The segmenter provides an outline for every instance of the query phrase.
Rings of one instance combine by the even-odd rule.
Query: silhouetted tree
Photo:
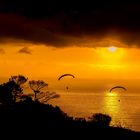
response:
[[[17,102],[16,101],[16,97],[17,97],[19,93],[22,93],[22,90],[19,85],[18,85],[13,81],[8,81],[8,82],[1,85],[0,86],[0,102],[4,104],[9,104]]]
[[[23,104],[23,102],[26,103],[24,102],[29,103],[33,102],[32,97],[28,95],[22,95],[20,99],[20,100]]]
[[[16,76],[10,76],[12,77],[8,80],[11,81],[15,82],[15,83],[19,88],[21,90],[14,90],[12,94],[13,94],[15,102],[19,97],[19,100],[22,94],[23,94],[23,90],[21,86],[29,79],[27,78],[26,78],[22,75],[18,75]]]
[[[95,113],[97,114],[93,114],[92,117],[89,118],[92,123],[102,126],[109,126],[109,125],[111,121],[111,117],[109,115],[100,113]]]
[[[40,92],[40,95],[39,93],[37,98],[40,102],[45,103],[46,103],[50,100],[55,98],[59,98],[61,96],[59,95],[54,92],[51,92],[47,91],[45,92]]]
[[[26,79],[23,75],[19,75],[17,76],[10,76],[12,77],[8,80],[10,81],[14,81],[16,84],[21,86],[23,84],[29,79],[27,77]]]
[[[35,95],[34,97],[36,101],[37,99],[37,94],[39,94],[44,87],[48,86],[48,84],[41,80],[36,80],[38,81],[32,80],[30,82],[29,80],[29,85],[30,87],[33,91]]]

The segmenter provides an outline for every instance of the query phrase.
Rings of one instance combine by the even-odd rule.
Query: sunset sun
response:
[[[114,53],[112,52],[116,52],[117,48],[118,47],[113,46],[109,46],[111,47],[108,47],[108,51]]]

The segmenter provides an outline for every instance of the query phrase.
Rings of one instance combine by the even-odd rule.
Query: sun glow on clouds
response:
[[[9,76],[17,74],[21,74],[34,77],[56,77],[63,73],[71,73],[75,74],[79,78],[116,78],[121,75],[121,77],[128,77],[128,73],[132,72],[131,73],[131,77],[139,77],[135,75],[138,75],[140,70],[139,64],[140,56],[139,57],[140,50],[137,48],[129,49],[126,47],[122,47],[124,44],[120,45],[115,42],[111,42],[110,44],[105,41],[102,46],[96,47],[89,47],[75,46],[60,48],[54,48],[49,46],[37,44],[21,43],[13,44],[8,42],[7,44],[1,44],[0,47],[5,49],[5,54],[0,55],[0,62],[1,68],[0,75],[5,76]],[[19,50],[26,48],[27,51],[27,46],[30,50],[30,56],[25,50],[24,53],[19,53]],[[135,73],[133,72],[135,67]]]
[[[109,67],[116,67],[116,68],[121,66],[122,64],[122,60],[124,56],[125,52],[125,49],[123,48],[119,48],[112,46],[110,47],[105,47],[107,48],[103,47],[100,47],[96,49],[96,53],[98,54],[100,60],[99,60],[100,62],[99,63],[103,65],[104,68],[106,66],[107,67],[111,66]]]
[[[111,52],[115,52],[117,49],[118,48],[114,46],[110,46],[109,48],[108,46],[108,50]]]

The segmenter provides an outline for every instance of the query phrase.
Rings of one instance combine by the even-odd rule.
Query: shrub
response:
[[[90,119],[90,123],[91,122],[98,125],[105,126],[109,126],[111,121],[111,117],[109,115],[100,113],[95,113],[97,114],[93,114],[89,119]]]

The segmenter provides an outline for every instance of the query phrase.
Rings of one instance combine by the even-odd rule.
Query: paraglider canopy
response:
[[[64,77],[67,76],[73,76],[71,77],[75,78],[75,76],[71,74],[65,74],[61,75],[58,79],[59,80]]]
[[[128,90],[124,87],[122,86],[116,86],[112,88],[111,88],[109,92],[113,92],[111,91],[117,88],[120,88],[124,90]]]

